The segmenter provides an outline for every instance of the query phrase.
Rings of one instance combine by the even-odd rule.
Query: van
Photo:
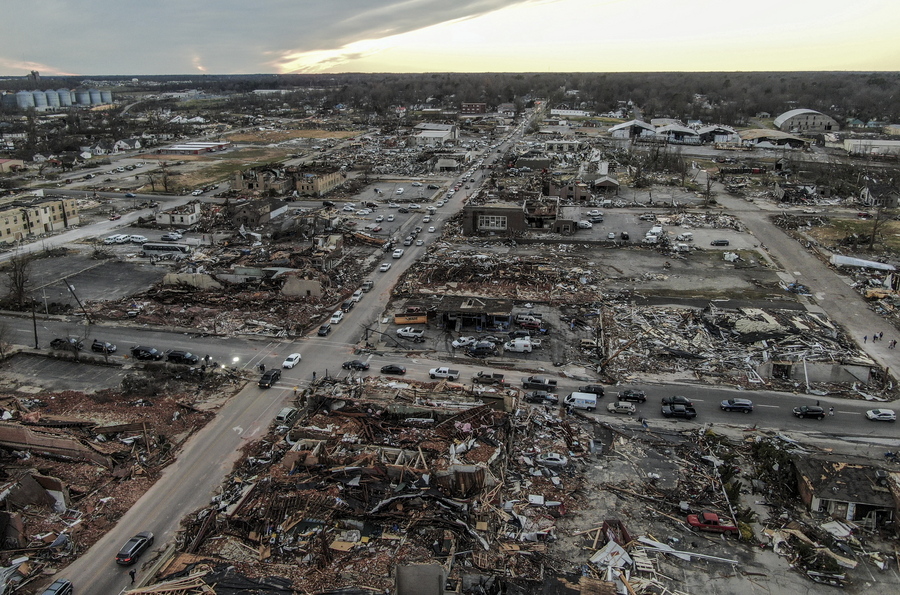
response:
[[[276,416],[275,419],[276,424],[291,426],[297,418],[298,410],[293,407],[283,407]]]
[[[365,280],[362,284],[361,288],[362,292],[368,292],[373,288],[374,284],[374,282],[370,280]]]
[[[533,348],[530,338],[519,338],[506,342],[504,345],[504,350],[507,351],[523,353],[530,353]]]
[[[357,303],[360,301],[363,293],[362,289],[357,289],[352,295],[350,299],[352,302]]]
[[[597,394],[578,392],[573,392],[564,398],[565,404],[569,405],[576,409],[583,409],[589,411],[594,411],[597,403]]]
[[[654,226],[647,232],[646,236],[662,236],[663,234],[663,230],[662,226]]]

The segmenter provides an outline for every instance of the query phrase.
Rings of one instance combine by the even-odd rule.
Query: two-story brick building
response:
[[[0,242],[10,243],[26,239],[30,236],[64,230],[80,223],[76,199],[63,197],[35,197],[8,200],[0,206]]]

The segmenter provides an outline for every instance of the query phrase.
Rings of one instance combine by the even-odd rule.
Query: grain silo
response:
[[[48,90],[44,92],[46,103],[48,107],[60,107],[60,101],[58,93],[54,90]]]
[[[77,105],[90,105],[90,95],[87,89],[76,89],[75,93]]]
[[[34,107],[37,109],[42,109],[47,107],[47,101],[46,96],[44,91],[37,90],[32,92],[33,98]]]
[[[72,105],[72,95],[69,89],[58,89],[56,92],[58,96],[58,99],[60,106],[67,107]]]
[[[89,89],[90,105],[98,105],[102,103],[101,94],[99,90],[95,89]]]
[[[112,94],[111,90],[100,90],[101,99],[104,104],[110,104],[113,102],[112,98]]]

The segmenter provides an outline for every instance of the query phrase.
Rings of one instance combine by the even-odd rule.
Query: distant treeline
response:
[[[768,112],[774,116],[797,107],[815,109],[843,121],[853,118],[900,123],[900,72],[702,72],[698,73],[555,73],[467,74],[445,73],[404,74],[237,75],[94,76],[89,79],[70,77],[43,77],[37,81],[21,78],[0,80],[0,89],[14,91],[24,89],[43,89],[86,86],[99,80],[129,85],[116,92],[139,91],[160,92],[193,89],[214,93],[239,93],[262,89],[293,89],[327,106],[342,104],[347,107],[384,114],[392,107],[429,104],[435,107],[453,108],[464,102],[483,102],[491,106],[509,102],[525,107],[535,99],[548,99],[553,107],[562,106],[602,113],[614,110],[624,101],[632,101],[646,117],[672,117],[742,125],[760,112]],[[138,83],[128,84],[135,77]]]

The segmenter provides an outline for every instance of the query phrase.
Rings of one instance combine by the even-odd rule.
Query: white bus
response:
[[[190,254],[192,250],[191,246],[186,244],[172,243],[151,243],[149,242],[142,245],[142,252],[144,256],[164,256],[169,255],[170,258],[183,258]]]

